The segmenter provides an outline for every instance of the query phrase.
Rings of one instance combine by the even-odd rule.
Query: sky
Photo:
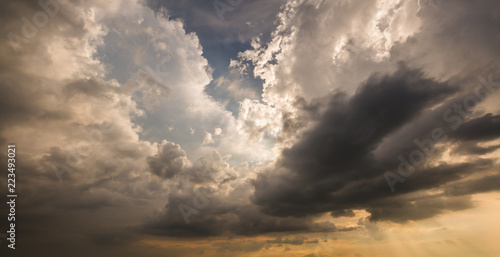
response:
[[[175,0],[22,0],[5,2],[0,11],[0,120],[0,161],[1,167],[0,256],[165,256],[374,257],[468,256],[500,257],[498,242],[500,201],[500,5],[496,0]],[[15,198],[7,190],[15,183]],[[15,147],[15,158],[8,153]],[[15,208],[7,203],[15,199]],[[7,232],[15,224],[15,232]]]

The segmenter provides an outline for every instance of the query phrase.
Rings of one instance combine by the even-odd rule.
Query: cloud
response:
[[[468,121],[463,124],[454,132],[451,135],[455,138],[461,141],[489,141],[500,137],[500,115],[494,115],[489,113],[481,117],[472,119]]]
[[[213,138],[211,133],[205,131],[203,135],[203,144],[211,144],[215,142]]]
[[[189,227],[179,228],[182,220],[174,221],[176,203],[191,200],[172,195],[164,213],[158,221],[147,226],[149,233],[171,235],[172,229],[187,230],[189,236],[202,235],[240,234],[248,213],[260,218],[257,228],[247,228],[246,234],[286,231],[314,231],[319,224],[311,224],[311,217],[328,212],[335,217],[353,215],[353,209],[366,209],[371,215],[370,220],[403,222],[428,218],[449,211],[463,210],[473,206],[468,196],[448,196],[431,192],[427,189],[442,189],[476,172],[487,173],[492,169],[492,160],[470,157],[469,163],[452,162],[446,163],[441,159],[448,144],[436,146],[437,151],[405,181],[398,193],[392,194],[383,175],[387,171],[397,171],[399,163],[398,155],[408,156],[414,146],[414,138],[421,138],[435,127],[446,126],[446,132],[451,131],[442,117],[443,112],[471,92],[471,80],[449,79],[457,74],[437,74],[412,59],[399,58],[399,51],[418,38],[432,37],[419,27],[423,19],[435,19],[424,14],[428,6],[409,1],[401,4],[391,3],[376,8],[369,3],[337,6],[333,3],[319,2],[317,7],[310,2],[289,3],[284,7],[276,30],[268,44],[260,44],[257,38],[252,43],[253,48],[242,53],[232,67],[246,73],[249,66],[244,62],[250,62],[254,75],[265,80],[262,102],[249,99],[241,101],[238,117],[240,129],[255,140],[276,139],[275,150],[278,154],[276,162],[266,167],[250,182],[256,191],[234,184],[230,194],[246,195],[250,192],[252,202],[244,201],[238,204],[220,195],[214,196],[217,210],[201,209],[196,224],[198,231]],[[332,19],[332,26],[311,26],[326,20],[331,9],[351,19],[363,21],[355,24],[339,23]],[[214,228],[209,224],[222,216],[232,225]],[[320,43],[324,45],[333,44],[335,48],[310,47]],[[290,227],[282,220],[292,220],[297,223]],[[450,132],[450,136],[461,142],[457,135]],[[153,224],[162,224],[155,233]],[[274,226],[274,220],[280,221],[281,226]],[[497,138],[494,132],[487,140]],[[346,70],[358,72],[346,74]],[[461,76],[472,76],[473,72]]]
[[[499,11],[499,7],[493,0],[485,1],[477,4],[463,0],[454,2],[453,7],[450,1],[419,1],[417,15],[421,21],[419,32],[406,40],[398,43],[391,49],[391,59],[405,61],[412,67],[420,67],[431,76],[441,79],[476,77],[480,74],[498,73],[498,60],[494,57],[499,55],[499,50],[495,47],[497,39],[491,37],[498,28],[497,17],[491,14]],[[443,46],[446,46],[447,51],[443,51]],[[447,13],[441,12],[446,8]]]
[[[383,160],[377,160],[372,153],[387,135],[397,131],[420,115],[427,108],[431,107],[456,92],[455,87],[425,78],[421,72],[401,66],[398,71],[390,75],[374,75],[365,82],[354,96],[349,98],[339,93],[331,95],[328,109],[324,112],[316,126],[304,133],[303,137],[289,149],[285,149],[275,167],[259,175],[253,183],[255,190],[253,202],[262,206],[262,210],[267,213],[280,216],[302,216],[310,214],[364,207],[370,203],[390,196],[385,183],[380,176],[388,169],[393,169]],[[371,197],[365,194],[370,191]]]
[[[214,247],[217,247],[219,252],[256,252],[262,249],[265,245],[265,243],[263,242],[247,241],[248,242],[233,244],[235,243],[228,242],[224,242],[213,244]]]
[[[364,218],[360,218],[358,221],[358,225],[363,226],[368,232],[370,236],[376,240],[381,240],[383,239],[385,235],[384,234],[376,224],[372,223]]]
[[[482,193],[500,189],[498,185],[499,179],[500,179],[500,175],[497,174],[493,175],[486,175],[482,177],[474,179],[470,179],[465,181],[461,181],[456,183],[451,184],[445,187],[444,192],[446,195],[453,196],[457,196],[466,195],[474,193]]]
[[[102,256],[104,247],[121,256],[156,256],[168,251],[174,256],[201,254],[205,249],[188,246],[150,246],[158,237],[188,238],[189,243],[204,237],[234,238],[239,235],[250,240],[238,243],[208,241],[215,255],[252,254],[275,245],[297,248],[320,242],[304,233],[353,233],[363,227],[375,239],[384,240],[383,221],[403,223],[474,207],[473,194],[499,190],[498,157],[499,120],[498,95],[494,93],[478,100],[463,116],[454,106],[476,94],[477,77],[496,72],[499,66],[497,1],[431,1],[244,1],[221,21],[209,0],[183,13],[194,1],[85,1],[49,1],[57,14],[51,15],[36,1],[16,1],[3,4],[0,33],[7,36],[0,40],[0,143],[16,143],[20,174],[18,184],[22,198],[18,214],[23,227],[23,240],[30,248],[19,249],[21,255],[49,255]],[[434,144],[434,151],[408,176],[401,176],[399,155],[410,163],[413,151],[427,152],[415,142],[422,142],[440,127],[448,139]],[[366,210],[371,216],[361,218],[355,226],[336,225],[330,221],[339,217],[349,217]],[[393,194],[383,174],[390,171],[403,179]],[[443,115],[449,108],[462,122],[455,128]],[[211,64],[228,67],[228,74],[216,73]],[[34,20],[45,12],[48,20],[44,26]],[[0,153],[0,162],[5,168],[6,154]],[[255,239],[264,234],[271,237],[268,241]],[[25,37],[13,42],[12,35]]]
[[[288,238],[283,239],[280,237],[277,238],[273,240],[267,240],[266,242],[269,244],[277,244],[278,246],[287,245],[301,245],[305,243],[307,239],[306,237],[302,237]]]
[[[344,210],[336,210],[331,212],[331,216],[335,218],[340,217],[354,217],[355,215],[355,214],[352,210],[348,209]]]
[[[170,142],[164,141],[158,147],[159,149],[157,155],[152,157],[148,157],[148,162],[150,171],[160,177],[165,178],[171,178],[178,174],[182,172],[183,168],[188,165],[188,160],[187,160],[185,152],[181,149],[179,145]]]
[[[203,192],[207,199],[206,204],[201,207],[197,208],[195,202],[202,198],[192,189],[187,188],[169,196],[168,203],[162,213],[157,217],[139,228],[144,233],[160,236],[177,237],[192,237],[197,238],[202,237],[240,235],[249,236],[270,233],[278,233],[323,232],[333,232],[338,230],[334,224],[328,222],[320,223],[307,219],[289,217],[283,218],[262,214],[257,208],[249,203],[247,197],[247,193],[242,193],[243,189],[242,186],[236,186],[236,189],[225,189],[221,188],[214,190],[210,186],[200,187],[198,192]],[[188,225],[181,212],[179,211],[181,204],[185,204],[186,210],[190,210],[187,215],[189,223]]]
[[[18,212],[26,227],[25,240],[32,245],[31,249],[20,249],[21,255],[53,255],[54,251],[45,247],[50,240],[61,242],[65,247],[56,248],[55,252],[64,255],[70,253],[80,256],[96,255],[96,246],[123,244],[128,245],[139,239],[128,229],[165,204],[170,192],[175,190],[170,182],[184,170],[196,181],[214,180],[219,183],[234,180],[235,176],[228,167],[220,168],[216,165],[227,165],[218,154],[211,155],[212,149],[198,153],[207,158],[192,163],[186,158],[187,154],[178,144],[167,140],[149,141],[144,136],[153,122],[149,119],[163,101],[175,98],[181,100],[168,102],[169,107],[180,102],[182,106],[170,111],[174,113],[181,108],[184,115],[191,102],[182,101],[186,98],[205,106],[192,118],[201,120],[198,124],[207,122],[211,107],[216,108],[214,122],[207,127],[192,125],[197,131],[220,129],[225,133],[236,132],[223,126],[231,123],[230,115],[204,95],[203,88],[211,80],[198,40],[194,34],[187,34],[181,22],[158,16],[151,10],[135,2],[110,1],[106,3],[55,1],[60,11],[45,26],[39,27],[36,34],[13,49],[7,37],[0,41],[1,60],[0,85],[2,110],[0,114],[0,141],[14,143],[19,147],[17,161],[22,164],[26,177],[17,182],[27,200]],[[10,32],[22,35],[23,17],[32,18],[34,14],[43,10],[35,1],[20,1],[4,4],[1,33],[5,36]],[[155,84],[149,84],[140,75],[148,71],[150,76],[160,75]],[[170,46],[175,49],[173,56],[169,57]],[[182,126],[175,124],[176,130],[184,131]],[[138,117],[148,117],[143,124]],[[5,154],[1,154],[2,163],[6,161]],[[77,254],[74,249],[86,248]],[[162,76],[167,72],[171,74],[166,78]]]

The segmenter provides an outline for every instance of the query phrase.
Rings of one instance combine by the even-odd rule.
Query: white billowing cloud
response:
[[[276,138],[280,133],[282,121],[286,119],[296,119],[300,116],[297,102],[301,97],[307,101],[324,96],[339,89],[350,93],[355,92],[360,83],[374,72],[390,71],[395,68],[390,59],[390,52],[395,43],[402,42],[419,31],[420,21],[417,15],[418,5],[417,1],[384,1],[347,2],[343,1],[287,1],[278,17],[278,24],[269,43],[263,45],[258,37],[251,41],[252,49],[239,53],[239,59],[231,62],[230,68],[237,70],[243,77],[248,71],[248,62],[252,62],[254,75],[264,80],[262,102],[246,100],[240,102],[239,126],[253,137],[261,139],[266,135]],[[277,150],[284,146],[276,145]],[[286,113],[287,117],[282,116]]]
[[[116,198],[121,208],[127,208],[125,202],[143,205],[142,211],[134,210],[129,220],[134,220],[164,204],[174,185],[182,184],[189,185],[189,174],[177,179],[177,173],[184,171],[203,178],[202,173],[222,174],[219,183],[235,180],[238,174],[228,164],[238,162],[244,167],[249,162],[270,161],[274,155],[269,146],[251,136],[253,132],[240,127],[239,122],[220,104],[209,98],[203,91],[212,78],[207,62],[202,56],[202,49],[195,34],[186,34],[181,21],[167,19],[136,3],[113,1],[106,3],[89,2],[75,5],[63,2],[59,15],[54,17],[51,24],[42,30],[15,56],[8,43],[3,44],[2,51],[9,50],[6,60],[14,60],[8,72],[2,73],[2,83],[10,83],[18,86],[2,98],[8,106],[16,107],[15,99],[25,99],[18,113],[3,113],[2,141],[11,140],[26,147],[22,154],[34,174],[24,182],[31,184],[30,192],[25,196],[42,203],[47,196],[39,194],[39,191],[61,181],[65,191],[68,187],[83,188],[97,187],[103,190],[84,191],[85,197],[75,197],[82,192],[75,190],[65,194],[64,200],[53,196],[54,205],[77,209],[81,201],[82,208],[97,209],[108,208]],[[94,200],[100,193],[110,199]],[[74,194],[75,203],[67,204]]]
[[[372,72],[385,68],[384,62],[388,61],[390,48],[398,41],[404,41],[408,37],[418,31],[419,20],[416,16],[417,4],[412,1],[373,1],[365,2],[299,1],[290,1],[280,16],[280,24],[273,33],[272,41],[267,45],[252,44],[255,49],[245,51],[239,55],[244,60],[250,61],[257,66],[253,73],[266,81],[264,87],[264,98],[269,104],[276,105],[284,99],[294,99],[298,94],[309,99],[323,95],[335,89],[341,89],[353,92],[359,83],[365,79]]]
[[[249,134],[251,138],[256,138],[260,139],[267,133],[272,136],[276,137],[281,127],[281,123],[280,114],[277,109],[265,104],[259,103],[258,101],[246,99],[240,102],[240,110],[238,118],[239,125],[241,129],[245,131]]]
[[[258,95],[255,89],[246,87],[242,84],[245,82],[245,78],[242,77],[240,72],[245,72],[243,71],[238,71],[234,69],[230,70],[231,75],[228,79],[223,76],[216,79],[216,89],[221,89],[227,91],[227,96],[234,100],[239,101],[243,100],[247,98],[253,99],[257,99]]]
[[[179,171],[190,171],[183,179],[192,176],[203,182],[214,176],[220,182],[234,180],[237,176],[227,162],[231,153],[242,160],[248,157],[269,158],[260,142],[250,142],[245,132],[240,130],[234,117],[219,104],[209,98],[204,92],[204,86],[210,82],[211,76],[207,62],[202,56],[202,49],[195,34],[186,34],[181,21],[168,19],[135,2],[115,0],[106,2],[90,1],[77,4],[58,0],[60,11],[27,42],[19,45],[16,53],[8,40],[1,41],[2,63],[7,68],[0,73],[1,99],[6,111],[1,111],[0,142],[15,142],[22,150],[18,156],[25,166],[26,178],[18,184],[26,189],[24,194],[30,207],[23,211],[27,217],[49,216],[54,218],[50,226],[70,228],[64,222],[71,218],[76,224],[80,218],[71,210],[116,211],[127,213],[126,217],[110,221],[109,227],[134,224],[164,204],[176,182],[164,178],[174,178]],[[25,8],[22,3],[12,2],[4,6],[22,18],[40,10],[35,4]],[[1,30],[3,35],[13,31],[19,34],[22,24],[13,18],[5,22],[6,27]],[[217,140],[209,133],[210,145],[202,145],[203,137],[196,132],[213,131]],[[77,228],[82,235],[93,229],[82,225]],[[48,229],[39,223],[28,224],[34,229]]]
[[[205,131],[203,137],[203,144],[211,144],[215,142],[211,133]]]
[[[108,75],[109,66],[96,58],[106,43],[104,39],[111,29],[101,22],[103,18],[121,16],[124,20],[132,10],[142,10],[145,18],[156,19],[152,12],[133,2],[123,3],[119,1],[70,3],[66,1],[52,1],[59,4],[59,10],[46,26],[38,28],[38,32],[27,42],[20,45],[15,53],[7,40],[0,41],[0,50],[2,54],[2,66],[7,68],[0,72],[0,96],[3,109],[11,111],[1,111],[0,142],[14,142],[18,147],[18,161],[23,163],[24,180],[18,180],[18,186],[22,188],[25,201],[22,211],[28,221],[24,224],[35,232],[27,234],[25,239],[40,238],[40,233],[46,236],[30,245],[41,250],[46,243],[78,233],[78,238],[85,238],[99,226],[104,233],[127,224],[133,224],[164,203],[169,187],[164,181],[148,171],[147,157],[158,153],[156,143],[140,140],[138,133],[142,128],[131,119],[142,112],[131,96],[131,89],[120,80]],[[12,12],[10,19],[2,15],[2,23],[8,26],[0,29],[5,36],[10,30],[20,34],[22,23],[17,22],[23,17],[31,18],[33,14],[42,10],[37,4],[27,4],[17,1],[4,4],[5,9]],[[190,42],[192,36],[184,35],[176,40]],[[127,213],[111,220],[91,217],[116,217],[116,213]],[[88,222],[89,218],[93,220],[92,226]],[[52,227],[59,227],[55,233]]]
[[[231,154],[236,161],[270,159],[268,147],[257,140],[251,140],[245,130],[240,129],[234,116],[221,104],[211,99],[205,92],[205,87],[212,79],[207,60],[202,56],[203,50],[195,33],[186,34],[181,20],[170,20],[158,13],[156,17],[151,10],[144,8],[129,9],[125,9],[120,15],[97,15],[108,32],[103,38],[103,46],[99,48],[97,56],[109,71],[108,77],[112,77],[123,83],[132,94],[132,99],[137,102],[138,110],[132,121],[141,126],[140,138],[150,141],[159,142],[165,139],[179,144],[191,160],[195,160],[215,150],[224,155]],[[228,85],[236,97],[254,93],[239,86],[237,81]],[[218,127],[225,133],[219,135],[207,132],[214,131]],[[212,137],[218,136],[216,142]]]

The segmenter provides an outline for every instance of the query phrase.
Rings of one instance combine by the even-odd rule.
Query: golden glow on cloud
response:
[[[280,234],[252,237],[218,237],[206,239],[196,239],[188,240],[151,238],[137,242],[138,246],[161,248],[167,251],[174,249],[188,249],[193,252],[202,251],[204,256],[243,256],[247,257],[262,256],[282,257],[283,256],[302,257],[312,253],[318,256],[354,256],[384,257],[451,256],[463,257],[478,256],[498,256],[500,252],[496,238],[500,231],[500,225],[497,221],[497,213],[500,209],[500,193],[489,193],[472,196],[477,208],[462,211],[446,213],[429,219],[401,224],[382,222],[376,224],[378,230],[376,235],[363,226],[356,230],[337,233],[309,233],[293,235],[284,235]],[[363,211],[355,211],[356,216],[351,218],[338,218],[334,219],[337,225],[356,226],[359,218],[366,217],[367,213]],[[305,239],[302,244],[294,244],[294,239]],[[281,237],[282,244],[271,243]],[[331,220],[325,216],[318,220]]]

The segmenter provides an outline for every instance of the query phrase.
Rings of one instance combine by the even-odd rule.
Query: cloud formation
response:
[[[158,256],[167,252],[173,256],[230,256],[242,254],[308,256],[329,240],[318,239],[325,234],[335,236],[349,235],[351,242],[388,240],[386,225],[436,218],[476,207],[475,195],[499,190],[500,109],[498,88],[500,5],[495,1],[413,1],[409,0],[347,1],[243,1],[221,20],[211,0],[193,6],[194,1],[123,1],[29,0],[5,3],[1,11],[0,69],[0,143],[17,145],[18,174],[20,239],[31,247],[18,250],[21,256],[104,256],[109,253],[124,256]],[[5,168],[7,156],[2,152],[0,162]],[[6,188],[6,180],[0,180],[0,186]],[[8,210],[1,204],[2,214]]]

